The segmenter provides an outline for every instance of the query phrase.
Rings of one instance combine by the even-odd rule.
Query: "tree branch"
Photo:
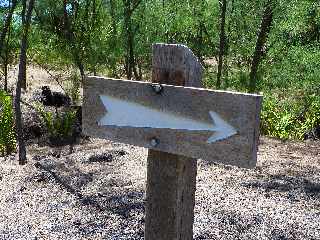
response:
[[[134,0],[132,7],[130,7],[129,14],[132,15],[133,13],[140,4],[142,1],[143,0],[136,0],[135,2]]]
[[[51,77],[56,81],[59,86],[64,92],[65,93],[67,94],[66,90],[64,88],[57,77],[51,73],[49,69],[48,69],[43,65],[36,60],[37,59],[31,58],[33,63],[34,61],[38,66],[46,71],[50,76]]]

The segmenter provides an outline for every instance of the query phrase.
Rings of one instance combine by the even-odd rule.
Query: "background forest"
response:
[[[0,51],[1,83],[0,102],[3,107],[8,103],[8,95],[15,95],[16,124],[13,124],[13,110],[7,107],[6,114],[0,115],[0,146],[6,142],[14,142],[14,135],[10,131],[16,128],[18,137],[23,134],[19,130],[21,88],[25,88],[32,79],[26,76],[26,66],[37,65],[53,71],[64,71],[72,69],[74,76],[72,80],[74,88],[80,87],[85,74],[103,75],[112,77],[145,80],[151,79],[151,45],[156,42],[179,43],[189,46],[205,67],[204,83],[206,88],[235,90],[245,92],[263,92],[264,99],[261,126],[262,134],[287,139],[303,139],[320,125],[320,1],[314,0],[190,0],[69,0],[0,0],[0,25]],[[15,92],[8,87],[8,70],[19,63],[19,72]],[[78,89],[74,89],[68,93],[73,98],[77,98]]]

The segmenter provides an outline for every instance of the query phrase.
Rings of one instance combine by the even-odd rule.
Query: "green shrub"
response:
[[[16,142],[15,132],[14,125],[14,118],[12,102],[12,97],[8,96],[6,92],[0,90],[0,155],[2,156],[7,155],[11,153],[15,150]]]
[[[44,111],[43,109],[39,109],[40,115],[44,125],[46,128],[48,132],[49,136],[49,138],[60,139],[69,139],[72,135],[74,129],[74,125],[76,120],[76,111],[70,110],[60,114],[56,114],[52,112],[48,111]]]
[[[73,104],[78,105],[81,99],[80,92],[81,81],[79,77],[76,73],[74,73],[69,77],[64,81],[64,82],[66,93],[71,99]]]
[[[292,96],[288,93],[267,94],[264,99],[261,121],[261,133],[268,136],[276,137],[282,139],[296,139],[303,140],[305,133],[320,124],[320,96],[316,93],[311,93],[306,90],[299,92],[298,90],[294,90]]]

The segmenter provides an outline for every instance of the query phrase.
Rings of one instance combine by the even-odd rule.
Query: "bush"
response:
[[[58,143],[59,145],[62,144],[69,143],[71,140],[73,134],[75,122],[76,122],[76,111],[70,110],[67,111],[60,114],[56,114],[52,112],[48,111],[44,111],[43,109],[39,109],[40,115],[44,125],[47,129],[50,141]]]
[[[79,76],[75,73],[73,73],[70,77],[65,80],[64,82],[66,93],[71,99],[72,100],[72,104],[77,105],[78,105],[81,100],[80,91],[81,80],[80,80]]]
[[[7,155],[11,153],[15,150],[16,142],[14,123],[14,118],[12,102],[12,97],[8,96],[6,92],[0,90],[0,155],[2,156]]]
[[[320,124],[320,95],[315,92],[311,94],[308,90],[301,91],[295,90],[291,97],[289,93],[267,94],[264,99],[261,121],[261,133],[268,136],[276,137],[282,139],[296,139],[303,140],[306,133]]]

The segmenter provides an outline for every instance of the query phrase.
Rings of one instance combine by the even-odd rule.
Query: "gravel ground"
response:
[[[22,167],[18,165],[15,156],[0,159],[0,240],[67,240],[92,239],[125,240],[143,239],[144,223],[144,209],[147,149],[99,140],[93,140],[75,146],[75,153],[69,154],[68,147],[55,149],[30,143],[28,147],[28,164]],[[249,170],[215,164],[199,160],[198,167],[194,230],[194,240],[206,239],[269,239],[273,240],[320,239],[320,142],[306,142],[302,143],[284,142],[268,138],[262,138],[258,156],[258,163],[255,169]],[[29,103],[33,93],[43,85],[48,85],[54,90],[61,90],[49,75],[44,70],[28,66],[28,90],[23,99]],[[32,111],[25,109],[26,129],[37,121]],[[13,87],[17,70],[15,67],[10,73]]]
[[[140,148],[98,140],[91,141],[75,146],[75,153],[68,155],[68,148],[53,149],[45,146],[41,147],[35,144],[29,146],[29,163],[24,167],[18,166],[14,156],[0,159],[0,240],[57,239],[143,239],[144,223],[144,209],[147,150]],[[297,143],[287,143],[262,137],[256,170],[249,170],[214,164],[199,160],[198,169],[194,232],[194,239],[271,239],[275,240],[296,239],[320,239],[320,155],[319,142]]]

